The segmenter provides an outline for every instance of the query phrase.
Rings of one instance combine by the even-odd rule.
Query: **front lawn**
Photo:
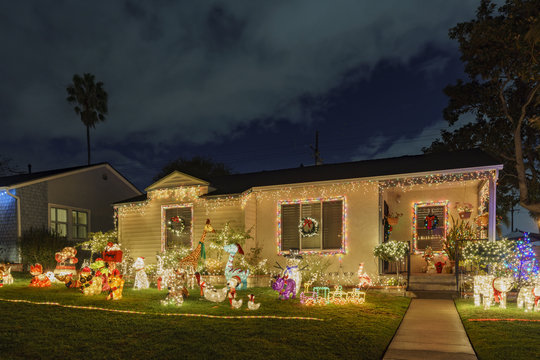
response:
[[[256,288],[240,291],[236,294],[245,302],[241,309],[231,309],[227,301],[215,304],[199,298],[198,288],[190,291],[190,296],[181,307],[164,307],[159,304],[167,292],[154,289],[135,291],[127,284],[122,301],[105,301],[105,294],[87,298],[79,292],[59,284],[45,289],[28,288],[29,278],[20,278],[14,284],[0,288],[0,309],[4,319],[0,324],[0,358],[19,359],[50,358],[100,358],[115,359],[134,358],[138,359],[155,358],[199,358],[280,359],[284,358],[307,359],[321,358],[330,359],[377,359],[381,357],[395,332],[409,304],[409,298],[391,296],[368,291],[367,302],[362,305],[307,307],[300,305],[298,300],[286,301],[277,300],[277,293],[268,288]],[[39,304],[44,302],[118,310],[134,310],[145,314],[122,313]],[[245,304],[249,293],[255,294],[255,300],[262,305],[258,311],[249,311]],[[201,314],[223,316],[216,318],[162,315],[167,314]],[[272,316],[287,318],[222,318],[225,316]],[[16,303],[5,301],[11,299],[27,300],[36,303]],[[309,317],[323,320],[294,319],[290,317]]]
[[[457,309],[462,319],[465,329],[478,356],[481,360],[496,359],[530,359],[537,358],[540,351],[540,312],[525,312],[521,309],[517,309],[515,302],[509,302],[506,309],[501,309],[497,306],[484,311],[482,307],[475,307],[472,300],[459,299],[455,301]],[[501,319],[514,319],[537,320],[535,321],[501,321]],[[498,321],[470,321],[476,319],[492,319]]]

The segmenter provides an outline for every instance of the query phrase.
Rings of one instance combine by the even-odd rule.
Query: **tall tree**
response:
[[[457,39],[467,78],[445,88],[444,92],[449,98],[449,103],[442,113],[450,125],[454,125],[464,114],[474,114],[475,120],[453,131],[442,131],[441,137],[423,151],[428,152],[444,149],[459,149],[479,146],[505,163],[499,182],[502,204],[507,209],[517,202],[529,211],[533,217],[540,220],[540,130],[534,126],[540,122],[540,7],[537,0],[508,0],[499,8],[490,0],[482,0],[478,8],[475,19],[458,24],[449,31],[450,38]]]
[[[87,133],[88,165],[91,164],[90,129],[95,128],[95,124],[101,121],[105,121],[108,110],[108,95],[103,86],[103,82],[95,82],[95,76],[89,73],[85,73],[82,77],[76,74],[73,76],[72,83],[68,85],[67,90],[68,95],[67,100],[70,104],[74,105],[75,114],[80,115],[81,120],[86,127]]]
[[[176,170],[201,179],[207,180],[214,177],[222,176],[231,174],[231,169],[222,163],[213,161],[212,159],[200,156],[196,156],[191,159],[188,159],[181,157],[166,164],[159,173],[155,176],[153,180],[156,181],[171,173]]]

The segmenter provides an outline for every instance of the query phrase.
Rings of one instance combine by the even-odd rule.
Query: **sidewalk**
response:
[[[383,359],[424,359],[435,360],[439,359],[466,360],[477,359],[462,324],[454,304],[452,300],[442,299],[413,299],[399,328],[384,356]]]

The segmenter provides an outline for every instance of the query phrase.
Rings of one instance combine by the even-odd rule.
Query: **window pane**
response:
[[[289,250],[292,248],[300,248],[299,244],[300,235],[298,226],[300,219],[300,204],[283,204],[281,207],[281,250]]]
[[[56,208],[52,208],[50,209],[51,211],[51,222],[57,221],[56,220]]]
[[[192,224],[191,213],[191,207],[182,207],[180,208],[173,208],[165,210],[165,225],[167,230],[166,235],[166,248],[171,248],[177,246],[191,246],[191,228]],[[172,225],[173,231],[168,224],[168,223],[172,218],[177,216],[183,221],[184,227],[182,231],[178,232],[181,228],[180,224],[173,221]]]
[[[302,249],[321,249],[321,239],[322,241],[321,232],[322,229],[321,224],[321,203],[311,203],[309,204],[302,204],[301,207],[302,219],[306,217],[310,217],[316,220],[319,224],[319,231],[317,235],[309,236],[301,236],[302,242]]]
[[[60,222],[67,223],[67,210],[65,209],[57,209],[57,219],[56,221]]]
[[[72,237],[74,238],[78,238],[78,235],[77,226],[73,226],[72,229]]]
[[[87,213],[85,212],[78,212],[78,224],[85,225],[87,225]]]
[[[78,229],[79,229],[78,236],[79,238],[84,239],[87,237],[87,231],[86,226],[79,226]]]
[[[342,249],[342,209],[343,203],[340,199],[339,201],[333,201],[323,202],[323,249]]]
[[[67,236],[67,225],[65,224],[59,224],[61,223],[57,224],[57,228],[56,230],[59,236]]]
[[[77,224],[77,213],[76,211],[72,211],[72,224]]]

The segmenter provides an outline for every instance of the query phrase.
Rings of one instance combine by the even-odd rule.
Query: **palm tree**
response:
[[[91,163],[90,136],[90,127],[95,128],[95,124],[101,121],[105,121],[108,108],[107,104],[108,96],[107,92],[103,88],[103,82],[99,82],[95,83],[95,76],[89,73],[85,73],[82,77],[76,74],[73,77],[73,82],[66,89],[68,94],[67,101],[74,106],[74,111],[80,116],[81,120],[86,127],[87,131],[88,165]]]

